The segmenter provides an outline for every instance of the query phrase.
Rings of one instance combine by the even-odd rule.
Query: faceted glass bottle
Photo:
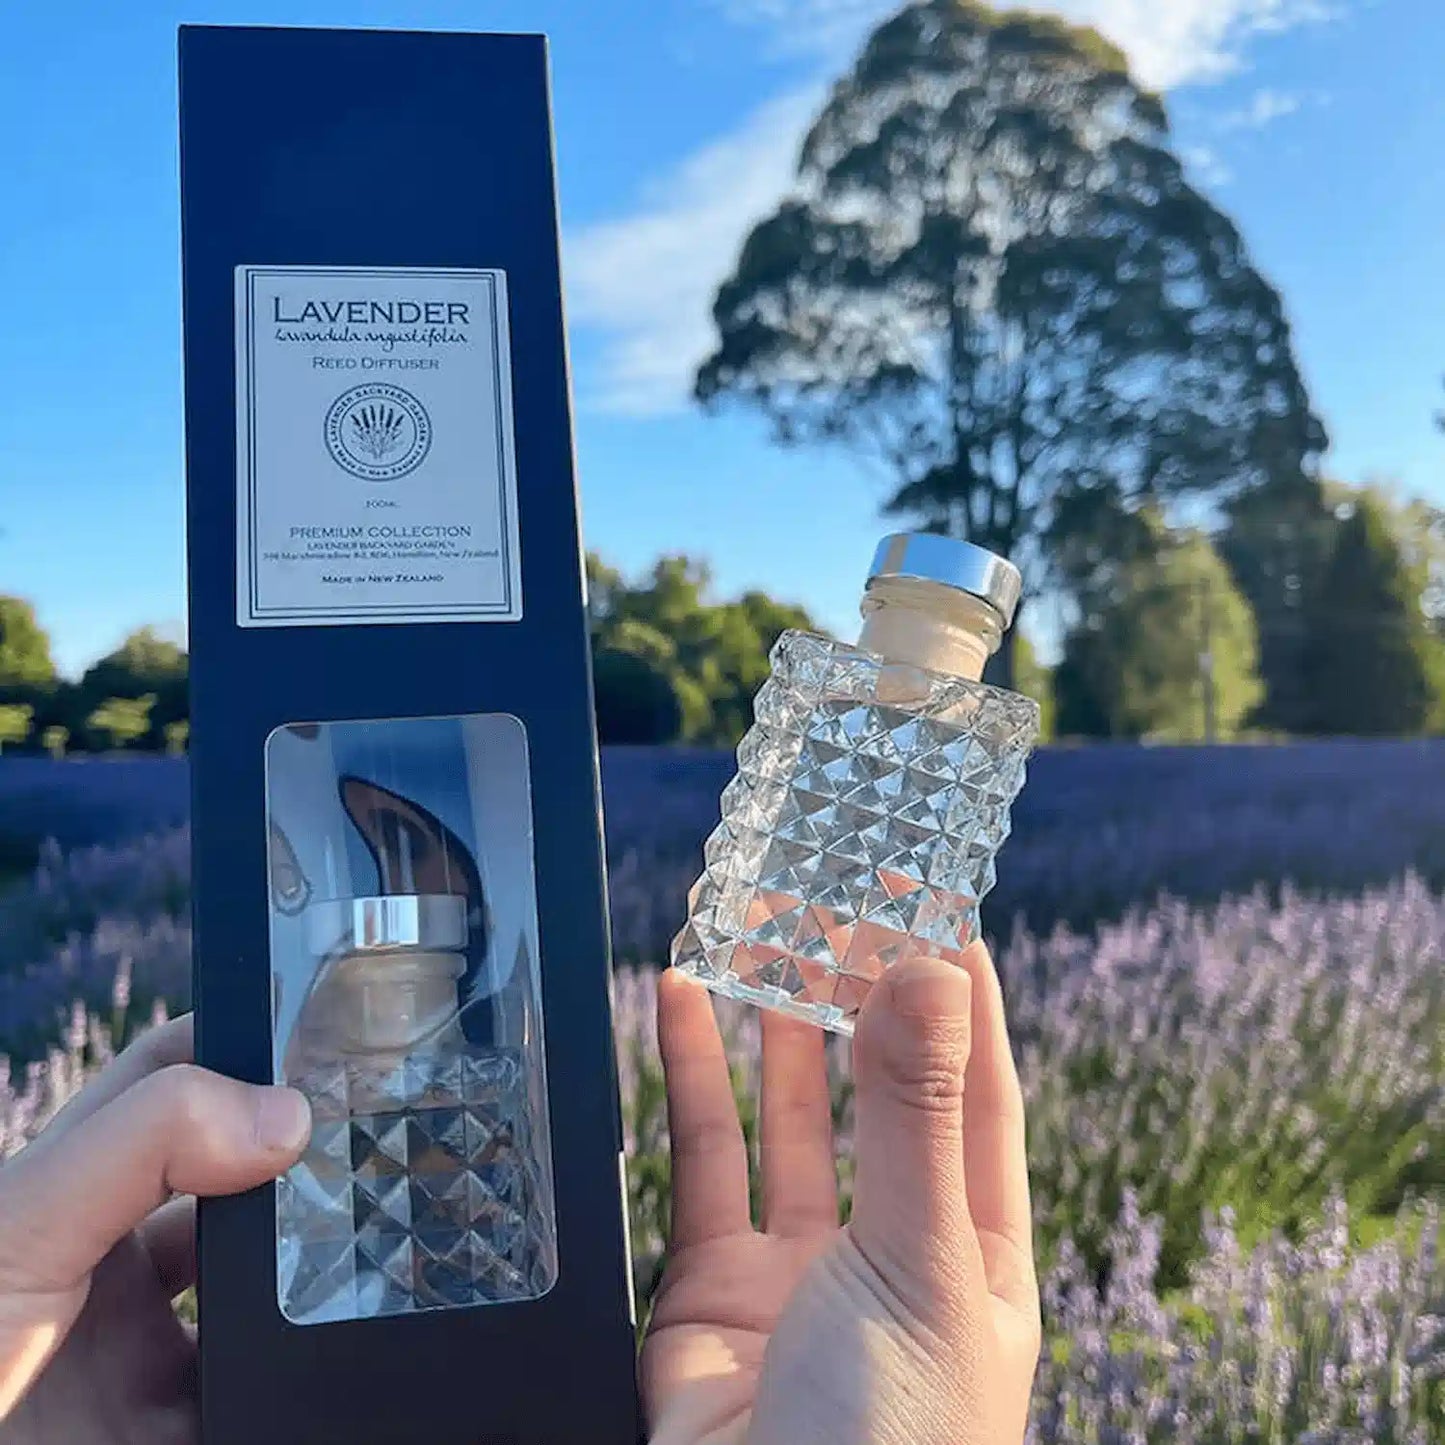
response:
[[[286,1081],[307,1095],[314,1116],[311,1142],[303,1159],[277,1183],[278,1255],[282,1312],[294,1322],[306,1324],[534,1298],[546,1292],[554,1274],[549,1223],[534,1143],[523,1060],[516,1051],[472,1046],[460,1028],[457,992],[466,937],[465,903],[458,896],[388,896],[315,905],[315,935],[326,962],[303,1011],[285,1067]]]
[[[722,820],[705,845],[705,869],[689,895],[689,921],[673,942],[672,964],[719,994],[780,1011],[848,1036],[870,987],[883,971],[917,954],[956,960],[979,933],[979,903],[995,882],[995,856],[1009,833],[1011,807],[1024,783],[1026,762],[1039,733],[1039,710],[1033,700],[979,681],[1012,620],[1021,590],[1018,570],[984,549],[929,534],[885,538],[875,557],[862,604],[864,626],[856,647],[795,630],[782,634],[772,653],[772,673],[754,701],[755,722],[738,747],[738,773],[722,795]]]

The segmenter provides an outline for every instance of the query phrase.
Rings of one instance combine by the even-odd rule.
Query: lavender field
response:
[[[1445,1445],[1445,1271],[1439,1253],[1445,1186],[1445,744],[1044,753],[1033,772],[990,917],[1026,1096],[1048,1332],[1031,1438],[1035,1441]],[[48,845],[35,872],[0,893],[0,1039],[17,1061],[0,1095],[0,1155],[12,1154],[122,1035],[185,1003],[189,959],[183,772],[160,765],[180,812],[125,807],[116,781],[109,837],[74,833],[70,851]],[[605,771],[617,943],[626,960],[659,959],[728,769],[717,755],[611,753]],[[627,965],[618,976],[618,1027],[639,1284],[645,1298],[661,1255],[669,1194],[665,1115],[653,1040],[654,970]],[[756,1016],[722,1008],[740,1099],[751,1130],[758,1050]],[[844,1158],[852,1106],[842,1050],[833,1059]],[[0,821],[6,814],[6,762],[0,762]],[[26,779],[32,809],[43,777]],[[79,790],[66,816],[84,820]]]
[[[1038,932],[1063,921],[1086,929],[1166,893],[1200,902],[1289,883],[1308,891],[1349,892],[1389,882],[1409,871],[1445,889],[1445,739],[1398,742],[1337,741],[1273,746],[1044,749],[1031,762],[1029,780],[1015,811],[1013,836],[1000,859],[998,886],[985,908],[986,922],[994,936],[1009,933],[1020,918]],[[604,748],[602,781],[618,955],[636,962],[664,955],[734,765],[731,753],[696,749]],[[170,832],[188,819],[188,779],[184,760],[131,756],[75,762],[0,756],[0,879],[7,864],[27,874],[47,838],[68,851]]]

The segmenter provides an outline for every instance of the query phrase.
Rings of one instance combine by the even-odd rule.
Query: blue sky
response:
[[[841,453],[780,452],[753,417],[704,418],[685,399],[690,366],[707,346],[709,299],[748,224],[782,193],[797,137],[825,82],[888,5],[874,0],[296,0],[47,2],[7,6],[0,84],[0,590],[33,598],[64,669],[78,670],[143,621],[180,631],[184,601],[174,63],[174,28],[183,21],[538,30],[551,34],[586,542],[629,572],[672,550],[708,556],[723,593],[758,585],[810,606],[826,625],[850,632],[885,484]],[[1330,470],[1351,481],[1380,476],[1445,502],[1445,439],[1432,426],[1444,372],[1445,92],[1438,84],[1445,6],[1430,0],[1037,0],[1034,6],[1096,23],[1127,49],[1143,79],[1168,89],[1179,142],[1212,194],[1239,219],[1258,262],[1284,293],[1307,380],[1335,441]]]

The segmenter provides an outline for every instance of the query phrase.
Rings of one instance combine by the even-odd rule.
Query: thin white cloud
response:
[[[817,82],[777,97],[748,115],[735,130],[707,144],[650,184],[630,212],[583,228],[568,236],[567,263],[570,317],[600,342],[599,365],[582,373],[580,403],[587,408],[636,417],[662,414],[686,407],[691,376],[712,342],[710,311],[713,290],[732,265],[747,228],[775,205],[789,185],[802,132],[825,94],[822,74]],[[1162,89],[1215,80],[1238,68],[1250,36],[1329,18],[1335,11],[1329,0],[1054,0],[1046,6],[1033,5],[1097,27],[1124,48],[1141,82]],[[729,19],[761,28],[773,46],[813,55],[825,74],[835,71],[872,25],[897,7],[897,0],[711,0]],[[1223,185],[1229,176],[1215,152],[1198,146],[1185,158],[1202,184]],[[1283,114],[1290,97],[1260,90],[1254,103],[1257,125]]]
[[[897,5],[878,0],[713,0],[714,5],[728,18],[740,24],[758,27],[768,35],[776,50],[796,53],[829,53],[854,46],[868,28]]]
[[[1305,101],[1299,94],[1264,88],[1257,91],[1243,107],[1223,113],[1215,119],[1215,128],[1221,132],[1262,129],[1276,120],[1296,113]]]
[[[1207,145],[1197,144],[1183,147],[1179,153],[1194,182],[1206,188],[1217,189],[1227,185],[1233,178],[1233,174],[1216,150]]]
[[[824,94],[820,85],[792,91],[760,107],[734,132],[708,144],[650,186],[633,214],[587,226],[567,239],[568,320],[603,332],[601,378],[583,377],[582,405],[619,414],[648,415],[674,410],[686,402],[690,376],[706,354],[712,337],[711,299],[714,288],[731,267],[746,227],[772,208],[790,184],[802,135]]]

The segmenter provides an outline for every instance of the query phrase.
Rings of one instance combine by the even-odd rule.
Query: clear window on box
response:
[[[312,1106],[313,1132],[307,1154],[277,1185],[277,1298],[287,1320],[309,1324],[525,1301],[546,1293],[557,1279],[556,1232],[542,1030],[528,750],[524,726],[511,715],[297,724],[273,732],[266,753],[274,1077],[304,1092]]]

